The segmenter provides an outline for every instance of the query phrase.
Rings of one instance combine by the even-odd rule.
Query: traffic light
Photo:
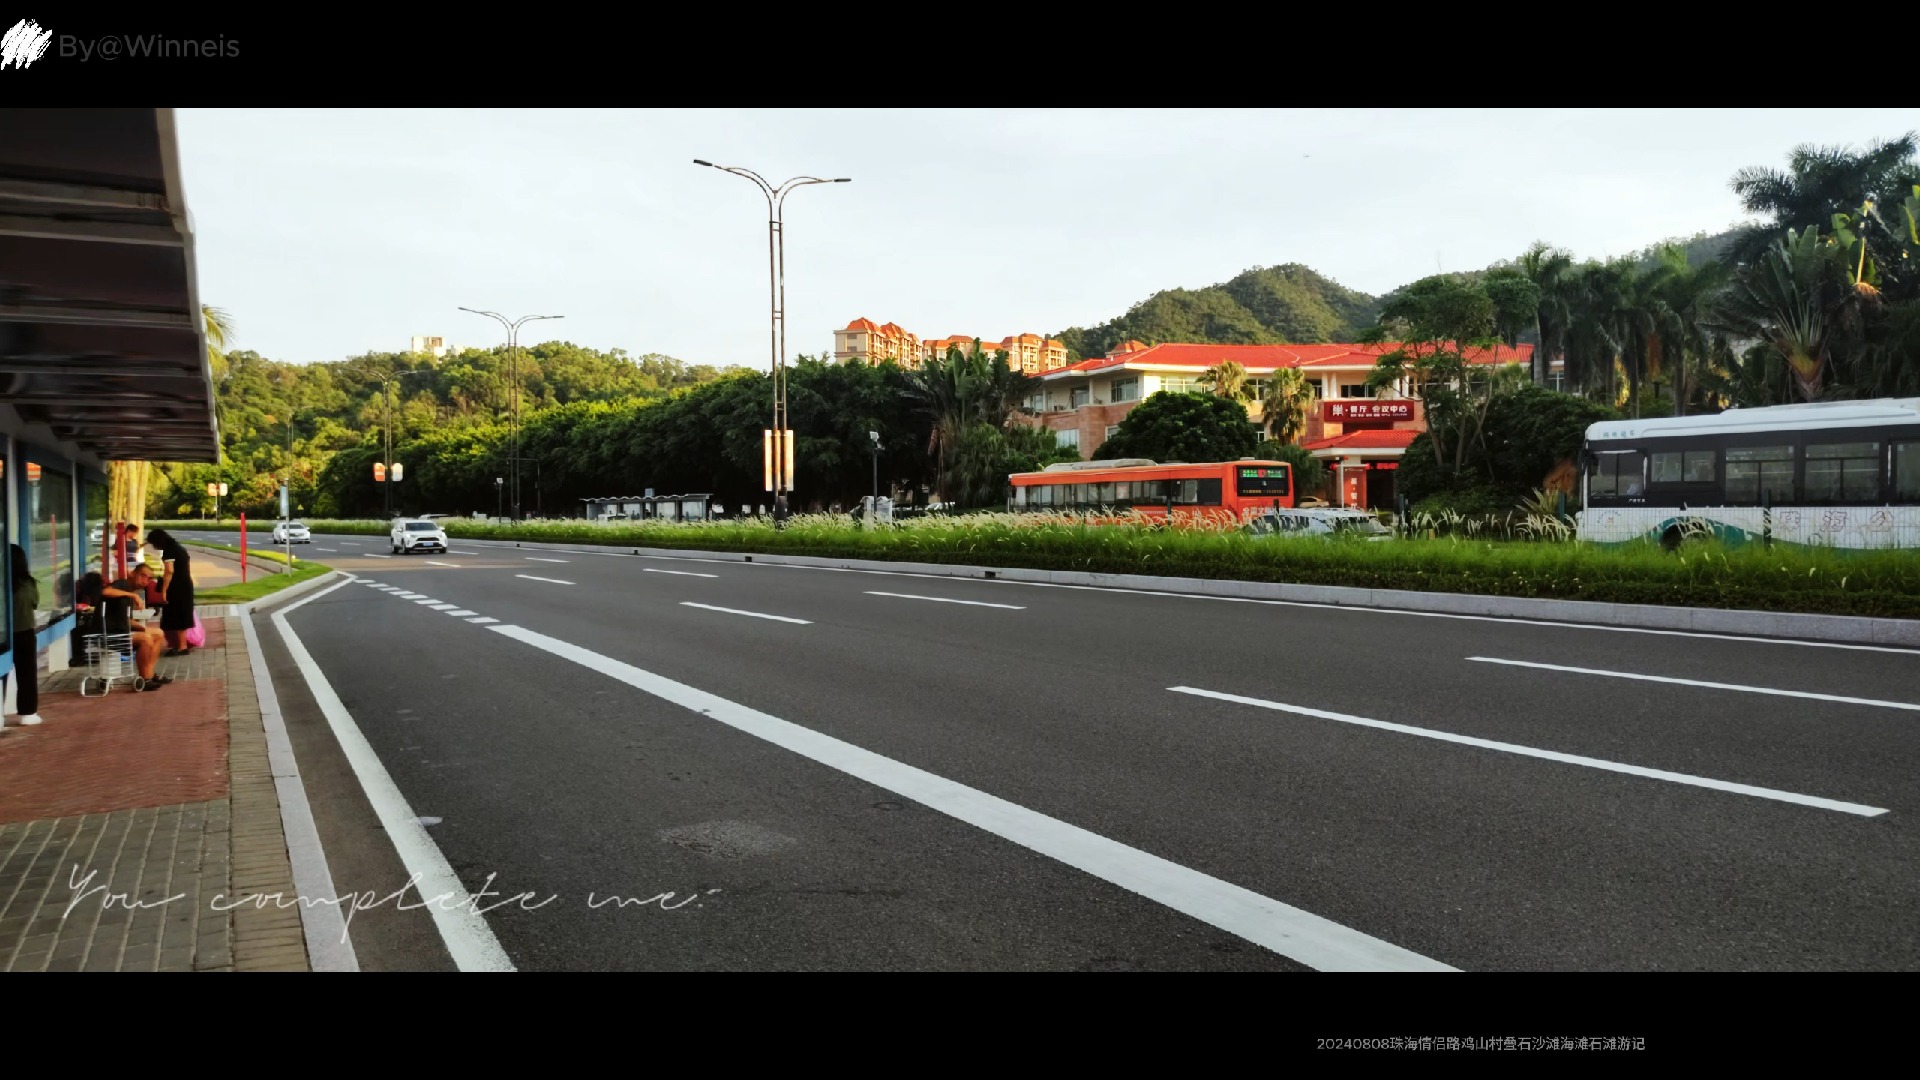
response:
[[[373,475],[376,483],[381,483],[386,481],[386,467],[383,463],[377,462],[373,464]]]

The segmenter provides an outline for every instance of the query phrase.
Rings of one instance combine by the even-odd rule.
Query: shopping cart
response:
[[[131,633],[105,633],[101,613],[96,609],[82,626],[82,647],[86,664],[86,674],[81,680],[80,691],[83,696],[106,695],[117,681],[127,683],[138,688],[143,681],[138,676]]]

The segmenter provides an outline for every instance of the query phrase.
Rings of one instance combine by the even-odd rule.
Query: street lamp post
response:
[[[503,517],[503,495],[502,495],[505,479],[501,477],[496,477],[496,488],[497,504],[496,519]]]
[[[392,403],[391,384],[398,380],[419,375],[431,374],[431,371],[411,371],[391,374],[382,380],[383,392],[385,400],[385,425],[383,459],[383,469],[390,470],[393,464],[392,417]],[[393,480],[389,472],[383,482],[386,489],[385,494],[386,517],[390,522],[393,516],[392,495]],[[289,444],[291,447],[291,434]]]
[[[879,433],[871,430],[868,432],[872,446],[873,458],[873,496],[877,508],[878,502],[878,455],[882,448]]]
[[[814,184],[850,182],[851,178],[824,179],[810,176],[795,177],[776,187],[754,172],[740,167],[721,166],[695,158],[695,165],[713,168],[752,180],[761,190],[768,200],[771,308],[771,372],[774,383],[774,403],[772,433],[765,454],[768,464],[768,481],[777,507],[792,486],[792,435],[788,427],[784,356],[784,236],[783,209],[785,197],[795,188]]]
[[[510,407],[510,476],[514,511],[513,520],[517,521],[520,516],[519,449],[518,437],[520,384],[518,366],[517,330],[520,326],[529,321],[560,319],[565,316],[549,315],[531,315],[512,320],[496,312],[460,307],[459,310],[494,318],[507,329],[510,367],[511,398]]]

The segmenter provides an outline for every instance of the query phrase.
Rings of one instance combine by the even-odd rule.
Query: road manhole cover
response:
[[[771,853],[798,843],[795,839],[748,822],[718,821],[679,827],[663,831],[660,835],[665,842],[717,858],[734,859]]]

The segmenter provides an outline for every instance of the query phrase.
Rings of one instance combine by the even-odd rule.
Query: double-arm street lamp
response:
[[[749,179],[761,189],[768,201],[771,305],[771,372],[774,382],[774,406],[772,427],[765,437],[766,489],[774,494],[776,506],[791,488],[794,469],[792,435],[788,425],[784,356],[784,240],[783,207],[785,198],[797,187],[817,184],[850,182],[851,178],[826,179],[807,176],[793,178],[776,187],[754,172],[740,167],[716,165],[696,158],[693,164],[716,169]]]
[[[490,317],[500,322],[507,331],[509,356],[511,368],[510,380],[512,397],[510,405],[510,496],[513,522],[520,519],[521,504],[519,474],[519,407],[520,387],[517,331],[521,325],[530,321],[561,319],[565,316],[549,315],[531,315],[512,320],[496,312],[460,307],[459,310]]]

